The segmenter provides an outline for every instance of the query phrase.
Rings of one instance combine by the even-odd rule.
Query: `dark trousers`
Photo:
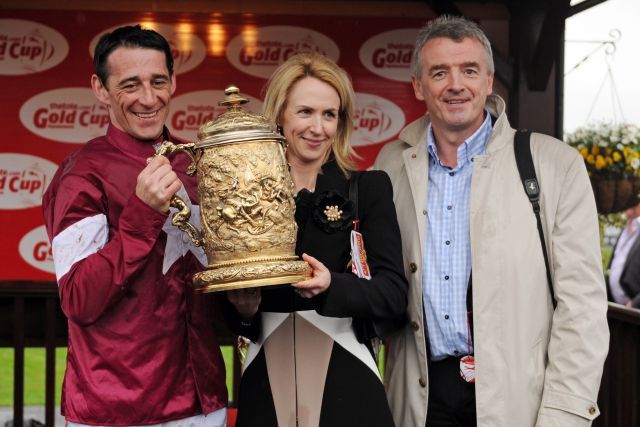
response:
[[[426,427],[476,427],[475,384],[466,382],[462,379],[459,372],[459,358],[451,357],[441,361],[429,362],[429,397]]]

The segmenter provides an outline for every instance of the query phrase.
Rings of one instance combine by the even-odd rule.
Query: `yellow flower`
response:
[[[599,155],[597,155],[595,164],[596,170],[599,170],[606,166],[606,162],[603,156]]]
[[[622,154],[621,156],[620,152],[617,151],[613,153],[613,159],[615,162],[619,162],[622,158]]]
[[[610,147],[607,147],[606,146],[605,151],[607,155],[611,155],[611,154],[613,151],[614,150]]]
[[[594,164],[595,162],[595,158],[593,154],[589,154],[586,158],[587,163],[590,164]]]
[[[631,150],[631,147],[630,146],[626,146],[623,151],[624,156],[627,157],[629,154]]]
[[[589,154],[589,151],[587,147],[584,147],[580,149],[580,153],[582,156],[582,157],[586,159]]]
[[[598,155],[600,153],[600,149],[597,145],[593,145],[595,146],[592,146],[591,153],[594,155]]]
[[[613,159],[610,157],[606,157],[606,162],[607,166],[609,166],[613,164]]]

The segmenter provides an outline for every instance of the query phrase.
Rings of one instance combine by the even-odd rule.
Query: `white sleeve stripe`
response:
[[[109,229],[106,216],[102,213],[94,216],[85,218],[71,225],[54,237],[52,244],[54,264],[58,282],[71,268],[75,263],[85,258],[101,249],[108,242]]]

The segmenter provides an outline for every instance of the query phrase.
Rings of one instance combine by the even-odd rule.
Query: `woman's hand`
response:
[[[227,299],[233,304],[240,315],[246,320],[250,320],[254,317],[258,310],[259,305],[261,301],[261,294],[259,288],[248,288],[244,289],[232,290],[227,292]]]
[[[311,265],[312,271],[312,276],[311,278],[293,285],[296,289],[297,293],[304,298],[310,298],[324,292],[329,288],[331,281],[331,275],[328,269],[319,261],[315,258],[306,254],[303,254],[302,259]]]

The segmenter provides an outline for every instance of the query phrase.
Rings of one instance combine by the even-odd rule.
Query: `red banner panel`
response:
[[[109,121],[107,108],[95,99],[89,85],[92,72],[92,52],[101,34],[123,25],[139,23],[164,35],[172,47],[178,84],[167,125],[175,135],[189,141],[196,141],[197,128],[224,111],[216,103],[223,98],[223,90],[230,83],[238,85],[243,95],[250,99],[248,110],[261,112],[265,83],[275,68],[293,54],[300,51],[317,51],[331,57],[351,74],[357,98],[356,130],[352,142],[362,159],[359,166],[369,168],[383,144],[395,138],[403,127],[423,114],[425,105],[415,99],[410,83],[409,70],[414,39],[423,19],[394,18],[272,15],[121,12],[45,11],[0,10],[0,84],[3,90],[0,126],[4,132],[0,144],[0,232],[2,236],[0,280],[55,280],[52,253],[43,224],[41,198],[59,163],[71,152],[92,138],[104,134]]]

